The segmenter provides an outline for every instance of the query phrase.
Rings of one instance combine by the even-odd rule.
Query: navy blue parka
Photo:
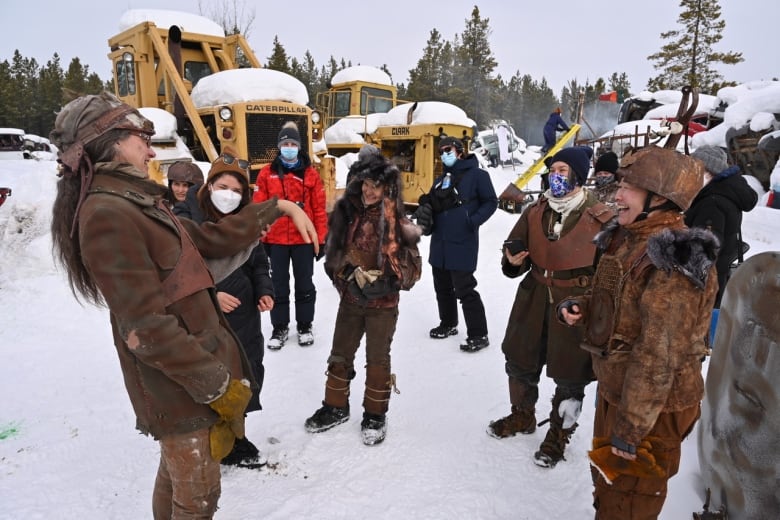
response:
[[[450,172],[457,191],[460,205],[434,214],[429,255],[429,264],[440,269],[472,272],[476,270],[479,245],[479,228],[496,211],[498,203],[497,196],[488,172],[480,168],[476,156],[470,154],[457,160],[452,167],[444,167],[444,174]],[[435,179],[433,191],[440,185],[443,177]]]

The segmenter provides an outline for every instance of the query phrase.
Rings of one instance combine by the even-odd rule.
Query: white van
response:
[[[23,148],[24,142],[23,136],[26,134],[23,130],[14,128],[0,128],[0,159],[25,159]]]

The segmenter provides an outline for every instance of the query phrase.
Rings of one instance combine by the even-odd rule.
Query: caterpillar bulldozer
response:
[[[324,119],[324,136],[329,154],[338,157],[357,152],[365,144],[373,144],[400,169],[403,185],[403,199],[408,208],[416,207],[420,195],[429,192],[434,180],[443,172],[437,143],[445,136],[457,137],[464,142],[464,151],[468,151],[473,140],[475,123],[459,108],[447,103],[429,101],[411,102],[397,100],[397,90],[386,73],[374,67],[358,66],[339,71],[331,80],[328,91],[318,94],[317,106]]]
[[[115,94],[123,101],[136,108],[155,108],[164,110],[175,116],[177,133],[187,150],[181,154],[174,140],[153,137],[152,143],[159,156],[150,166],[150,175],[160,182],[164,182],[168,166],[177,160],[214,161],[224,146],[230,146],[250,162],[250,180],[253,184],[260,169],[276,157],[278,132],[286,121],[294,121],[298,126],[304,148],[322,176],[329,208],[336,198],[335,161],[324,154],[318,145],[322,139],[322,121],[319,112],[310,105],[305,86],[292,76],[263,68],[244,37],[239,34],[226,35],[218,24],[202,16],[172,11],[132,10],[125,13],[120,22],[122,31],[109,39]]]

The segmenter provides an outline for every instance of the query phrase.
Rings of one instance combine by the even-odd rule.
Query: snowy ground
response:
[[[366,447],[360,442],[359,423],[364,375],[359,373],[353,384],[353,419],[334,430],[314,435],[304,432],[303,422],[320,404],[324,390],[324,374],[338,298],[319,264],[315,271],[319,293],[313,346],[303,349],[293,342],[280,351],[265,353],[266,379],[261,398],[265,409],[248,417],[247,434],[267,456],[270,464],[262,470],[227,469],[223,473],[223,491],[216,519],[355,519],[359,518],[474,519],[592,518],[590,474],[586,454],[590,443],[595,385],[588,386],[580,427],[567,451],[567,460],[551,470],[537,467],[530,460],[547,430],[499,441],[485,434],[487,423],[509,412],[507,385],[500,345],[518,281],[504,278],[499,267],[500,245],[518,216],[499,211],[483,226],[478,281],[488,312],[491,347],[471,355],[457,349],[463,335],[445,340],[428,339],[428,329],[438,323],[429,265],[417,287],[402,296],[399,322],[393,346],[393,367],[401,394],[391,398],[387,441],[377,447]],[[151,517],[151,493],[159,457],[157,443],[137,433],[114,350],[106,310],[76,304],[63,277],[53,266],[48,228],[55,181],[53,161],[1,161],[0,186],[12,186],[13,194],[0,210],[0,379],[3,399],[0,420],[0,519],[134,519]],[[673,479],[662,520],[688,518],[703,505],[694,434],[685,443],[681,472]],[[774,209],[758,208],[746,215],[742,234],[751,245],[750,254],[780,249],[780,222]],[[554,385],[543,378],[536,418],[546,418]],[[515,178],[511,167],[490,170],[498,193]],[[264,332],[269,336],[270,321],[264,316]],[[427,259],[427,238],[421,248]]]

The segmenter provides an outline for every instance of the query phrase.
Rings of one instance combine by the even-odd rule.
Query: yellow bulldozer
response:
[[[227,35],[218,24],[202,16],[172,11],[132,10],[125,13],[120,22],[122,31],[109,39],[115,94],[123,101],[137,108],[163,109],[175,117],[177,134],[186,149],[182,151],[179,141],[168,136],[154,136],[152,142],[159,156],[150,167],[151,175],[160,182],[164,182],[168,166],[177,160],[213,161],[221,152],[222,147],[228,145],[250,161],[250,179],[253,183],[260,169],[276,157],[278,132],[286,121],[294,121],[298,126],[304,147],[319,171],[325,186],[328,203],[332,204],[336,197],[335,162],[320,151],[318,144],[322,138],[323,122],[318,111],[311,107],[305,86],[292,76],[263,68],[244,37],[239,34]]]
[[[374,67],[358,66],[339,71],[331,80],[328,91],[317,95],[317,106],[324,119],[324,136],[329,154],[338,157],[357,152],[366,143],[378,146],[383,154],[398,166],[403,180],[403,200],[409,208],[416,206],[420,195],[428,192],[436,177],[442,174],[442,166],[438,149],[439,139],[446,136],[457,137],[463,141],[467,151],[474,136],[475,123],[459,108],[447,103],[427,101],[417,102],[401,101],[397,99],[397,90],[386,73]]]

